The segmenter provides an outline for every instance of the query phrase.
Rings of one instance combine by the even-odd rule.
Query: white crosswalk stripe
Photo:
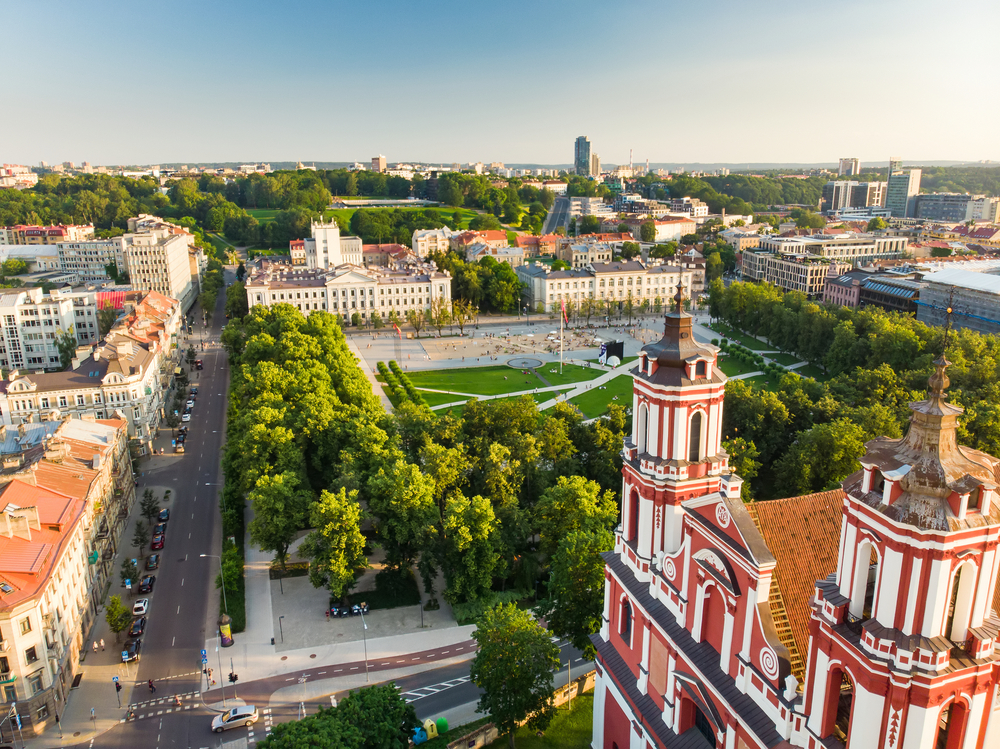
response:
[[[455,687],[470,681],[470,677],[461,677],[456,679],[429,686],[423,687],[406,692],[401,695],[405,698],[407,703],[411,703],[423,698],[430,696],[444,690]]]

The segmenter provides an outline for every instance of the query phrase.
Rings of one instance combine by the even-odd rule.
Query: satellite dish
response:
[[[606,361],[607,366],[615,367],[621,364],[619,357],[615,356],[609,356]]]

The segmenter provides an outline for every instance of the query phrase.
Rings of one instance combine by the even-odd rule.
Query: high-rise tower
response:
[[[585,136],[580,136],[575,140],[574,163],[576,174],[583,176],[589,176],[591,168],[591,145],[589,139]]]

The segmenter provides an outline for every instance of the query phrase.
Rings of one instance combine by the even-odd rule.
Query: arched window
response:
[[[963,642],[967,638],[975,592],[976,568],[970,563],[961,564],[954,575],[945,629],[943,634],[954,642]]]
[[[857,620],[862,620],[872,618],[878,581],[879,559],[872,542],[865,541],[860,546],[857,553],[849,614]]]
[[[634,489],[630,496],[629,507],[629,525],[627,531],[628,535],[627,537],[630,542],[636,542],[638,537],[639,504],[640,499],[638,494]]]
[[[961,746],[966,722],[967,712],[965,704],[960,700],[956,699],[953,703],[942,709],[939,720],[936,741],[934,745],[935,749],[957,749]]]
[[[854,685],[848,673],[840,668],[835,668],[830,672],[827,684],[827,693],[822,738],[833,736],[839,741],[846,744],[849,736],[853,705]]]
[[[701,444],[702,416],[701,412],[696,412],[691,418],[689,432],[689,462],[698,462],[701,458]]]
[[[632,621],[633,617],[632,607],[626,597],[621,602],[619,617],[619,632],[626,645],[631,648]]]
[[[639,453],[648,451],[648,408],[646,404],[642,404],[639,409],[639,413],[636,428],[636,442]]]

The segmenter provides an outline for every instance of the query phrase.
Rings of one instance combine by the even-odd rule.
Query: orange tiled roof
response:
[[[813,596],[816,581],[825,578],[837,569],[844,491],[837,489],[798,497],[753,503],[758,526],[770,550],[777,560],[774,576],[784,602],[790,630],[799,655],[804,661],[808,654],[808,628],[811,612],[809,602]]]

